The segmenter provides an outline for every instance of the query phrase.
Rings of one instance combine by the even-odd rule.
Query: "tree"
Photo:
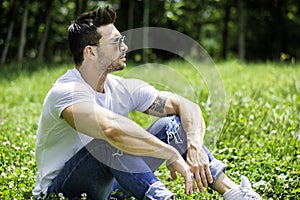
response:
[[[134,28],[134,14],[135,0],[129,0],[128,3],[129,4],[128,7],[128,28],[129,30]],[[128,44],[131,44],[132,40],[131,34],[129,34],[127,38]]]
[[[272,43],[272,47],[273,51],[272,56],[271,54],[273,60],[279,59],[280,52],[284,51],[284,44],[283,40],[284,40],[283,36],[285,24],[285,13],[286,6],[283,0],[277,0],[270,8],[270,12],[273,17],[273,22],[271,26],[273,31],[274,31],[274,42]]]
[[[144,28],[143,29],[143,47],[144,45],[143,52],[143,60],[144,62],[148,62],[148,56],[147,49],[144,47],[148,46],[148,35],[149,29],[148,31],[149,23],[149,11],[150,7],[149,9],[150,3],[149,5],[149,0],[144,0],[144,4],[143,19],[143,24]]]
[[[242,60],[278,60],[281,52],[288,54],[295,58],[300,57],[300,51],[298,47],[300,40],[300,1],[294,0],[264,0],[260,1],[252,0],[168,0],[158,0],[154,1],[146,0],[106,0],[101,2],[102,5],[110,5],[117,10],[117,16],[116,27],[121,31],[139,27],[162,27],[172,29],[187,35],[201,44],[214,59],[223,58],[238,58]],[[1,63],[16,60],[22,62],[24,58],[55,61],[69,60],[69,53],[66,49],[67,43],[66,37],[67,33],[67,27],[74,16],[86,11],[98,8],[99,1],[77,0],[47,0],[43,1],[35,0],[0,0],[0,27],[0,49]],[[131,52],[131,54],[142,55],[147,61],[147,56],[153,59],[157,58],[166,59],[174,58],[174,54],[156,49],[151,50],[151,55],[147,49]],[[145,48],[147,43],[147,32],[145,28]],[[131,40],[128,34],[129,45]],[[175,42],[170,36],[171,42]]]
[[[17,58],[19,63],[22,63],[23,61],[24,52],[26,41],[26,31],[28,16],[29,4],[29,0],[26,0],[25,3],[23,17],[21,29],[20,36],[20,41],[19,45],[18,56]]]
[[[87,5],[87,0],[75,0],[75,10],[74,15],[77,16],[81,14],[81,13],[86,11]]]
[[[245,61],[246,46],[245,39],[245,31],[246,33],[245,26],[246,21],[245,18],[245,4],[244,0],[239,0],[237,1],[238,11],[238,57],[240,61]]]
[[[14,16],[16,16],[16,8],[15,10],[16,5],[16,1],[13,0],[10,5],[9,11],[7,16],[12,16],[11,20],[10,20],[8,29],[3,50],[1,57],[1,64],[4,64],[6,60],[7,55],[10,43],[13,31],[15,23]]]
[[[47,12],[44,13],[46,13],[45,26],[43,33],[43,35],[40,44],[38,54],[38,58],[36,58],[40,61],[43,61],[44,57],[45,48],[46,46],[46,42],[48,38],[48,35],[50,26],[51,18],[52,4],[53,0],[47,0],[46,3]]]
[[[223,25],[224,27],[222,33],[222,43],[223,41],[222,50],[222,58],[225,59],[227,58],[227,52],[228,36],[228,24],[230,17],[230,7],[229,0],[225,0],[224,7],[224,18]]]

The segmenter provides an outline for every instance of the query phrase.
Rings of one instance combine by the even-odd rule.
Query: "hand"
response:
[[[188,166],[182,157],[179,154],[178,158],[170,163],[167,162],[167,167],[170,172],[172,178],[174,181],[177,177],[176,171],[177,172],[179,172],[181,174],[185,181],[185,193],[187,194],[191,194],[196,191],[196,188],[192,174],[190,171]]]
[[[190,170],[194,175],[199,189],[202,193],[204,191],[204,187],[208,187],[208,183],[212,183],[213,179],[209,168],[209,162],[208,157],[206,153],[201,146],[201,150],[198,146],[190,145],[188,149],[187,159],[187,163],[190,168]]]

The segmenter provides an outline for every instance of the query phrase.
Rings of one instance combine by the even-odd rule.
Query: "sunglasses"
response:
[[[118,47],[121,52],[121,50],[122,44],[126,41],[126,37],[124,36],[125,35],[121,36],[115,39],[118,40],[114,42],[110,42],[110,44],[118,44]]]
[[[121,36],[117,38],[115,38],[115,41],[112,41],[108,43],[110,44],[115,44],[113,45],[117,44],[120,51],[121,51],[122,45],[126,40],[126,38],[123,34],[123,36]],[[91,44],[91,43],[88,45],[97,46],[99,45],[97,44]],[[105,43],[105,40],[104,42],[98,44],[100,45]]]

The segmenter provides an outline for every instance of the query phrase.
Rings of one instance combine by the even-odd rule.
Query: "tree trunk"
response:
[[[76,18],[79,14],[80,10],[80,0],[75,0],[75,4],[74,15]]]
[[[17,59],[19,63],[22,63],[23,61],[24,52],[26,41],[26,31],[28,16],[29,0],[26,0],[25,3],[25,5],[24,10],[22,23],[20,37],[20,41],[19,46],[18,55]]]
[[[3,9],[2,6],[3,0],[0,0],[0,6],[1,4],[0,9],[0,13],[3,13]],[[12,1],[11,2],[12,4]]]
[[[75,17],[79,16],[81,14],[86,11],[87,6],[87,2],[89,1],[86,0],[75,0],[75,8],[74,13]]]
[[[12,18],[11,19],[9,25],[7,34],[3,50],[1,57],[1,64],[4,64],[6,60],[7,55],[10,43],[10,42],[12,35],[15,22],[14,16],[16,16],[16,8],[15,10],[16,5],[16,1],[12,1],[10,7],[10,9],[7,16]]]
[[[1,64],[4,64],[5,63],[8,50],[9,47],[12,34],[14,25],[14,20],[11,20],[9,26],[7,36],[6,38],[4,47],[1,58]]]
[[[46,44],[47,38],[48,40],[48,35],[50,27],[51,17],[52,3],[53,1],[51,0],[47,0],[46,4],[47,10],[47,14],[45,22],[45,28],[43,32],[43,34],[39,48],[38,55],[38,61],[43,61],[44,59],[44,55]]]
[[[245,60],[245,56],[246,52],[245,50],[246,46],[245,41],[245,22],[246,24],[245,17],[245,12],[244,7],[245,9],[245,4],[244,0],[239,0],[237,1],[238,5],[237,4],[238,8],[238,57],[240,61],[244,62]]]
[[[87,6],[87,4],[88,0],[82,0],[81,13],[86,12]]]
[[[135,0],[129,0],[128,5],[128,30],[133,29],[134,25],[134,14]],[[129,46],[129,47],[131,46],[132,36],[133,35],[129,34],[125,36],[127,37],[127,43]]]
[[[228,39],[228,24],[230,16],[230,6],[228,2],[228,0],[226,0],[224,10],[225,14],[223,24],[224,22],[224,28],[222,34],[222,39],[223,43],[222,48],[222,58],[225,59],[227,58],[227,47],[228,41],[227,43]]]
[[[287,53],[289,52],[283,52],[285,51],[284,46],[284,39],[283,35],[285,28],[285,18],[284,20],[285,11],[284,13],[285,8],[284,1],[282,0],[277,0],[276,4],[273,4],[272,8],[271,6],[271,13],[273,17],[272,28],[273,35],[274,39],[271,46],[272,50],[272,55],[271,55],[273,60],[278,60],[281,52]]]
[[[135,1],[133,0],[129,0],[128,13],[128,29],[132,29],[134,26],[134,11]]]
[[[149,49],[144,47],[148,47],[148,40],[149,24],[149,0],[144,0],[145,5],[144,3],[143,21],[143,27],[144,25],[143,32],[143,60],[144,62],[148,62],[148,55],[147,50],[147,49]]]

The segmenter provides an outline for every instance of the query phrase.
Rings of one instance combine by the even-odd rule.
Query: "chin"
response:
[[[125,69],[126,67],[126,65],[123,65],[121,66],[114,71],[119,71]]]
[[[115,67],[119,70],[124,70],[122,69],[126,68],[126,63],[124,62],[121,63],[117,65],[119,66]]]
[[[126,67],[126,63],[123,63],[121,67],[123,68],[121,69],[125,69]]]
[[[108,72],[111,72],[120,71],[126,68],[126,64],[125,63],[121,63],[123,64],[120,64],[116,66],[112,67],[108,69]]]

